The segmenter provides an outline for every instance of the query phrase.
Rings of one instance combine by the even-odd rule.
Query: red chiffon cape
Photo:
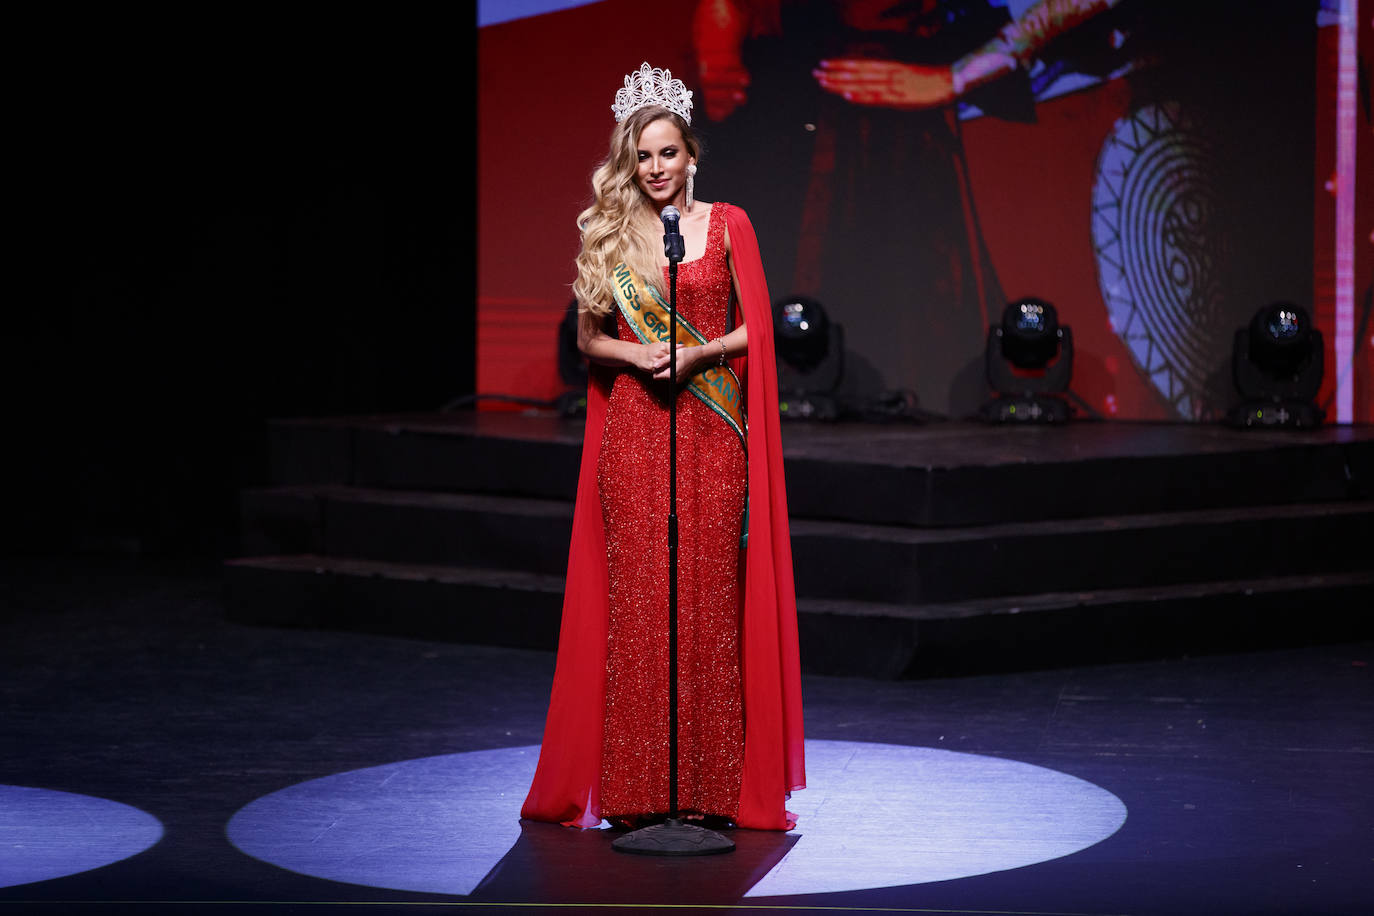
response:
[[[737,824],[742,828],[788,830],[796,821],[784,806],[791,791],[805,786],[800,675],[795,598],[783,469],[771,306],[755,233],[744,210],[726,204],[727,227],[740,295],[739,310],[748,329],[748,354],[732,364],[745,390],[748,424],[747,448],[749,510],[740,648],[744,723],[744,758]],[[597,462],[614,370],[593,365],[588,388],[586,420],[554,681],[536,774],[522,809],[522,817],[584,827],[596,827],[601,820],[599,799],[609,610],[607,556],[597,482]]]

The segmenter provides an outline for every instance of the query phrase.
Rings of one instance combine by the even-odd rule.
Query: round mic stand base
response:
[[[612,842],[612,848],[619,852],[632,854],[662,856],[698,856],[732,852],[735,848],[734,842],[716,831],[684,822],[678,818],[670,818],[664,822],[639,829],[618,838]]]

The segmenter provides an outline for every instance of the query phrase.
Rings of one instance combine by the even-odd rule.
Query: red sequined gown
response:
[[[618,819],[668,811],[668,585],[667,581],[668,441],[667,386],[628,369],[617,374],[610,396],[597,470],[609,566],[610,605],[600,802],[602,816]],[[746,456],[738,435],[694,395],[682,390],[677,400],[677,443],[679,543],[678,613],[679,681],[678,807],[682,811],[735,817],[738,809],[743,757],[743,730],[739,660],[741,551],[747,472]],[[678,312],[710,341],[726,333],[732,286],[726,259],[724,204],[712,205],[704,256],[678,265]],[[638,340],[623,317],[616,314],[619,339]],[[669,289],[665,266],[662,290]]]

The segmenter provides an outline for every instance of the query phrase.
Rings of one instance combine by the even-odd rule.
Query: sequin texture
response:
[[[603,817],[631,817],[668,811],[668,454],[667,387],[632,369],[618,374],[610,396],[597,470],[610,573],[610,611],[600,804]],[[744,759],[739,657],[741,554],[739,546],[745,503],[747,461],[739,437],[706,405],[684,390],[677,399],[677,432],[679,548],[678,607],[679,687],[678,806],[681,811],[735,817]],[[724,246],[725,220],[723,204],[711,207],[705,255],[678,266],[678,311],[710,340],[726,333],[732,286]],[[616,318],[620,339],[637,340],[623,317]]]

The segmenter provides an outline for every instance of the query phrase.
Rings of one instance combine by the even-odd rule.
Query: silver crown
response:
[[[636,110],[651,105],[661,105],[691,123],[692,93],[681,80],[672,78],[670,70],[653,68],[645,61],[638,71],[625,76],[624,87],[617,91],[612,109],[617,124]]]

